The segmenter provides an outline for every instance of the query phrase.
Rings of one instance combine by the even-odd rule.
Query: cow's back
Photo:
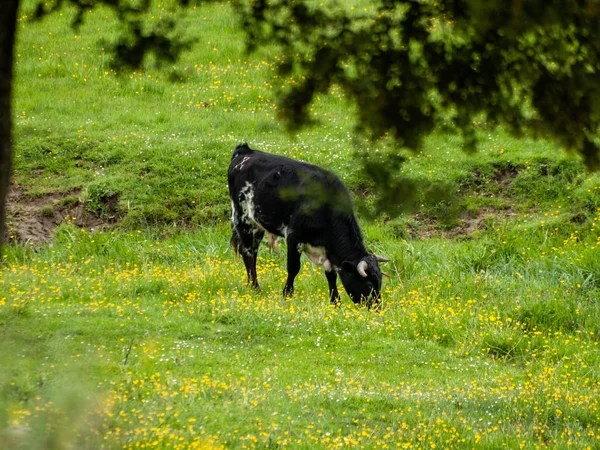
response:
[[[331,172],[310,164],[284,157],[250,149],[247,144],[237,146],[233,154],[228,175],[230,192],[233,197],[243,191],[245,196],[250,191],[257,221],[269,231],[279,231],[282,225],[286,225],[292,220],[305,220],[321,225],[333,215],[352,215],[352,202],[348,191],[339,178]]]

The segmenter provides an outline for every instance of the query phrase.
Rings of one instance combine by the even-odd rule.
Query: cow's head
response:
[[[365,257],[356,263],[348,261],[344,261],[339,272],[340,277],[346,291],[354,303],[363,303],[369,308],[373,307],[377,308],[380,304],[380,294],[382,283],[382,275],[389,276],[388,274],[380,270],[378,262],[385,262],[390,260],[373,254]]]

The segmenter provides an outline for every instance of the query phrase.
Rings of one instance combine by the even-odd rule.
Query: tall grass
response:
[[[293,300],[284,300],[280,294],[285,276],[285,247],[273,252],[261,247],[259,261],[260,294],[246,286],[243,265],[229,250],[229,208],[225,173],[233,147],[238,143],[320,164],[338,173],[356,195],[356,202],[368,207],[375,201],[373,183],[362,177],[356,156],[367,153],[373,160],[395,149],[392,142],[369,143],[352,129],[352,106],[336,92],[317,101],[314,111],[319,125],[290,136],[276,120],[274,86],[291,81],[272,78],[279,54],[268,50],[247,56],[237,20],[226,3],[197,6],[179,20],[185,31],[201,40],[174,68],[153,65],[134,73],[112,71],[101,40],[115,39],[117,22],[103,9],[86,15],[86,24],[77,32],[68,27],[74,11],[67,9],[40,22],[29,22],[26,1],[20,19],[16,91],[15,184],[28,196],[60,191],[98,217],[119,223],[106,231],[84,229],[66,222],[56,229],[52,242],[37,246],[15,242],[5,248],[0,283],[0,448],[531,448],[597,448],[600,423],[599,324],[599,201],[597,176],[586,174],[579,161],[545,140],[517,139],[479,123],[480,151],[474,155],[462,154],[459,140],[440,131],[428,137],[422,153],[407,155],[401,173],[423,189],[440,182],[454,197],[416,197],[416,214],[360,220],[369,248],[390,258],[381,313],[353,305],[345,296],[339,309],[328,305],[325,276],[304,259]],[[158,2],[148,20],[176,13]]]

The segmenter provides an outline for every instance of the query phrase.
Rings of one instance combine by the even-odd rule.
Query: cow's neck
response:
[[[364,245],[361,232],[355,217],[351,216],[345,220],[341,221],[332,230],[332,236],[330,248],[327,249],[327,255],[333,265],[339,268],[344,261],[350,261],[356,263],[369,254]]]

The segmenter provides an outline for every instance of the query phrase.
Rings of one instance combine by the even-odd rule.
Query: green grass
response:
[[[19,414],[61,416],[47,400],[75,388],[94,429],[68,427],[69,439],[103,439],[108,448],[137,443],[165,447],[177,436],[180,448],[198,445],[326,447],[340,444],[374,446],[406,444],[412,447],[516,446],[523,441],[526,447],[595,444],[592,433],[598,425],[598,327],[597,290],[584,266],[594,265],[597,241],[576,242],[554,233],[543,244],[537,231],[527,230],[524,242],[540,244],[534,256],[510,251],[520,238],[501,233],[496,240],[461,242],[438,240],[388,243],[387,250],[398,270],[385,286],[385,309],[379,314],[345,303],[340,309],[327,306],[325,278],[305,261],[294,301],[284,301],[279,294],[285,273],[281,256],[262,253],[260,272],[264,293],[260,296],[244,285],[242,263],[233,259],[227,248],[227,227],[221,226],[159,240],[144,232],[87,232],[63,226],[52,245],[36,249],[10,248],[5,256],[4,290],[2,321],[4,346],[2,378],[8,380],[4,395],[13,422],[30,424],[32,417]]]
[[[104,232],[81,229],[66,221],[56,229],[52,242],[37,246],[15,241],[4,248],[0,286],[0,448],[490,448],[597,448],[600,434],[600,348],[599,178],[584,172],[580,162],[546,140],[518,139],[479,123],[480,151],[472,156],[462,152],[459,138],[437,131],[418,154],[402,153],[407,159],[399,174],[419,187],[417,198],[405,200],[413,213],[395,217],[360,218],[369,249],[390,258],[381,313],[354,306],[345,295],[340,309],[328,305],[326,278],[304,258],[292,301],[280,296],[285,278],[285,247],[272,254],[264,245],[259,254],[260,295],[246,285],[243,264],[230,251],[226,171],[232,150],[238,143],[324,165],[340,175],[366,210],[376,205],[375,185],[363,176],[356,157],[367,154],[374,162],[386,164],[385,154],[397,151],[392,141],[371,143],[353,132],[352,105],[337,92],[318,100],[313,110],[319,125],[290,136],[276,120],[275,93],[277,85],[294,81],[271,79],[279,54],[275,50],[245,55],[240,26],[226,3],[193,8],[179,23],[201,41],[174,67],[148,67],[133,74],[113,72],[99,38],[114,40],[118,24],[105,10],[86,14],[86,24],[77,32],[68,27],[74,11],[68,9],[41,22],[20,21],[15,93],[15,183],[26,197],[61,192],[64,199],[40,206],[39,216],[48,218],[61,208],[81,206],[85,212],[114,225]],[[164,4],[155,8],[148,21],[170,13]]]

